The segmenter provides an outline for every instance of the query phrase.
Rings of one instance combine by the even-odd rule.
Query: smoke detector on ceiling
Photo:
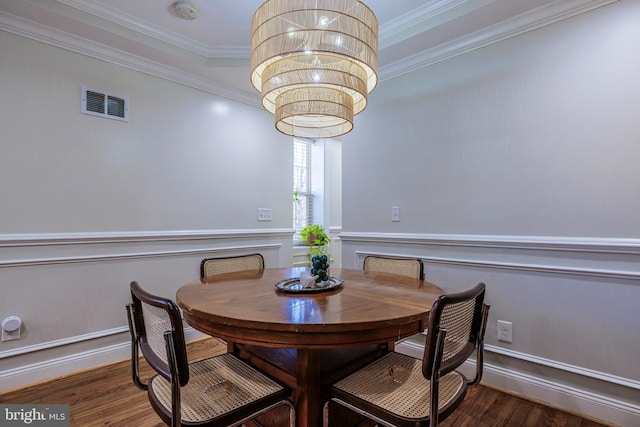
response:
[[[174,9],[177,16],[183,19],[190,20],[197,18],[198,14],[198,10],[196,6],[190,3],[182,1],[180,1],[173,4]]]

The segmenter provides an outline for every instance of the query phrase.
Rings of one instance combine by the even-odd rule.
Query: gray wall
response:
[[[24,323],[21,339],[0,343],[0,389],[5,389],[128,356],[125,308],[130,280],[137,280],[149,290],[172,298],[180,285],[199,277],[199,261],[208,256],[263,252],[267,267],[290,266],[292,261],[292,139],[273,130],[273,117],[262,110],[109,63],[0,31],[0,149],[0,317],[19,315]],[[128,123],[81,114],[81,85],[129,97],[131,118]],[[257,222],[257,208],[272,208],[273,221]]]
[[[366,231],[607,237],[640,237],[636,213],[640,212],[640,198],[638,101],[640,56],[637,47],[638,26],[633,17],[639,7],[631,2],[620,2],[383,83],[372,94],[368,107],[357,119],[355,130],[344,138],[344,229]],[[390,206],[400,206],[404,220],[397,224],[390,222]]]
[[[640,120],[640,49],[639,2],[622,1],[382,83],[371,97],[368,109],[357,118],[356,129],[343,140],[343,266],[359,267],[366,254],[409,255],[424,259],[426,278],[449,291],[464,289],[482,280],[488,284],[488,301],[492,306],[487,338],[487,382],[624,425],[640,425],[640,331],[640,310],[636,309],[640,296],[640,172]],[[513,322],[513,344],[497,342],[497,319]],[[401,207],[401,222],[391,222],[391,206]],[[419,345],[408,344],[407,351],[419,350]]]
[[[351,134],[343,138],[342,155],[336,145],[326,145],[324,155],[343,165],[341,174],[334,171],[324,178],[332,194],[342,195],[342,201],[325,205],[329,227],[345,267],[360,268],[363,257],[370,253],[419,256],[425,261],[427,278],[450,292],[485,280],[492,309],[487,339],[486,382],[624,425],[640,425],[640,379],[638,323],[640,231],[637,219],[640,211],[639,138],[640,60],[639,2],[622,0],[594,11],[379,84]],[[209,255],[263,252],[268,267],[291,265],[291,143],[273,130],[273,118],[261,110],[99,60],[0,32],[0,144],[3,153],[0,157],[0,317],[17,314],[25,320],[21,340],[0,343],[0,389],[6,389],[128,356],[124,309],[130,280],[138,280],[151,290],[171,297],[179,285],[196,277],[199,260]],[[84,85],[130,97],[132,121],[124,123],[80,114],[80,87]],[[513,321],[513,344],[496,341],[497,319]],[[273,208],[273,222],[257,223],[257,207]],[[419,354],[420,342],[407,342],[400,350]],[[401,222],[391,223],[391,206],[401,207]]]
[[[0,159],[0,190],[3,195],[1,233],[69,232],[255,228],[265,226],[256,222],[258,206],[275,209],[270,227],[291,227],[290,195],[292,146],[290,138],[273,131],[273,117],[263,111],[147,75],[5,33],[1,33],[2,53],[1,74],[2,102],[0,106],[5,154]],[[130,97],[130,119],[128,123],[80,114],[80,93],[82,85]]]

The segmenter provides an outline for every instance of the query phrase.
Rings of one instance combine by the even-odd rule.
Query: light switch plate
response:
[[[270,208],[258,208],[258,215],[257,217],[258,221],[271,221],[272,219],[272,209]]]
[[[400,207],[392,207],[391,212],[391,218],[392,222],[399,222],[400,220]]]

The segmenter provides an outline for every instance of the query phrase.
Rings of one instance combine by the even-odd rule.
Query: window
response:
[[[314,195],[312,191],[312,142],[294,138],[293,181],[294,194],[293,207],[293,226],[295,230],[294,237],[294,241],[298,240],[298,234],[301,229],[313,223],[313,209]]]

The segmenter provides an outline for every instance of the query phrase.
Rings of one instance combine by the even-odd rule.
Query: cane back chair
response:
[[[397,258],[373,256],[368,256],[364,258],[363,266],[363,270],[367,271],[389,273],[401,275],[419,279],[423,279],[423,264],[420,259],[404,258]]]
[[[260,254],[255,254],[217,258],[211,258],[203,259],[201,263],[200,270],[201,278],[226,273],[249,270],[253,270],[262,271],[264,268],[264,257]]]
[[[295,425],[295,409],[287,399],[290,391],[229,353],[188,364],[182,321],[177,305],[171,300],[153,295],[145,291],[135,281],[129,284],[133,302],[126,307],[131,338],[132,377],[135,384],[140,388],[147,391],[151,405],[162,420],[169,426],[236,426],[282,404],[289,406],[290,427]],[[138,353],[139,349],[156,374],[145,383],[140,377]]]
[[[483,282],[465,292],[443,295],[437,298],[430,311],[426,344],[422,360],[394,352],[388,354],[332,385],[330,391],[330,399],[324,406],[324,424],[328,426],[330,401],[344,406],[384,426],[436,426],[440,420],[444,420],[463,400],[468,387],[478,384],[482,378],[484,337],[489,306],[484,304],[485,286]],[[476,352],[476,377],[470,381],[456,369]]]

